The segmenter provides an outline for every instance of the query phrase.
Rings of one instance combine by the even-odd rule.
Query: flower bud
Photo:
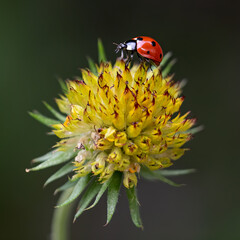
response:
[[[137,185],[137,178],[135,174],[136,173],[131,173],[127,171],[128,172],[124,172],[124,176],[123,183],[126,188],[132,188],[132,187]]]
[[[138,146],[134,143],[130,141],[128,141],[123,147],[124,150],[127,155],[135,155],[138,151]]]
[[[114,147],[110,154],[108,156],[107,161],[110,163],[118,163],[118,165],[121,160],[122,156],[122,152],[120,148],[116,147]]]
[[[151,145],[151,139],[149,137],[145,136],[138,136],[138,137],[134,139],[134,141],[142,151],[146,153],[150,151],[149,150]]]
[[[127,136],[125,132],[119,132],[116,134],[115,141],[115,146],[120,147],[124,146],[126,144],[127,140]]]
[[[89,151],[85,150],[81,150],[77,153],[79,154],[75,157],[75,161],[78,162],[79,165],[84,163],[86,159],[89,159],[92,155],[93,154]]]
[[[155,128],[157,127],[149,129],[148,130],[143,132],[142,134],[146,135],[151,138],[151,142],[154,144],[157,144],[161,142],[163,138],[162,139],[162,134],[160,129],[159,127]]]
[[[100,174],[99,181],[103,182],[102,183],[109,179],[112,175],[114,171],[114,164],[108,164],[107,167],[105,167],[104,171]]]
[[[113,143],[109,141],[102,138],[98,140],[95,146],[97,150],[98,149],[103,151],[104,150],[111,149],[113,144]]]
[[[129,138],[134,138],[138,136],[141,132],[142,128],[142,122],[133,122],[127,129],[127,134]]]
[[[93,171],[94,175],[98,175],[99,174],[104,170],[105,166],[105,161],[107,158],[107,154],[104,152],[102,152],[98,154],[95,161],[91,163],[92,169],[92,173]]]
[[[104,138],[111,142],[113,142],[115,140],[116,130],[116,129],[111,126],[111,127],[108,128],[103,130],[101,133],[102,134],[104,134]]]
[[[127,155],[123,154],[121,160],[117,163],[115,163],[115,167],[114,169],[119,171],[123,171],[127,169],[130,164],[130,157]]]
[[[163,168],[165,168],[169,167],[173,164],[169,158],[165,157],[166,158],[160,158],[161,163]]]
[[[73,170],[77,173],[72,177],[72,180],[79,179],[77,178],[82,177],[86,175],[91,172],[91,164],[87,164],[80,166]],[[76,165],[77,167],[77,164]]]

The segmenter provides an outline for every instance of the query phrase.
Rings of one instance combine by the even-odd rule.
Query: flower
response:
[[[181,90],[180,84],[173,82],[171,76],[163,78],[160,68],[148,71],[144,63],[129,69],[123,60],[117,60],[113,67],[109,62],[99,64],[97,76],[87,69],[82,69],[82,78],[67,82],[67,91],[66,96],[57,100],[58,107],[67,115],[65,122],[53,125],[53,132],[60,138],[65,139],[56,145],[61,149],[67,149],[72,148],[77,154],[74,161],[75,169],[74,180],[84,176],[90,173],[94,175],[99,176],[98,180],[102,183],[108,180],[116,170],[124,173],[124,178],[123,183],[126,188],[130,188],[137,185],[137,179],[136,174],[140,172],[141,167],[145,166],[151,170],[166,168],[172,165],[174,161],[181,157],[187,149],[181,148],[185,143],[191,139],[191,134],[187,132],[195,123],[195,119],[186,119],[189,112],[181,116],[179,110],[185,97],[180,96]]]
[[[107,188],[117,196],[122,181],[127,190],[130,208],[135,209],[132,214],[132,218],[136,226],[142,226],[140,219],[133,216],[138,213],[136,193],[136,187],[140,173],[147,179],[157,178],[172,185],[178,185],[165,178],[160,169],[168,168],[189,149],[181,147],[192,138],[191,128],[197,120],[188,118],[189,112],[181,115],[180,108],[185,98],[181,96],[182,88],[182,82],[174,83],[172,75],[166,76],[173,63],[171,61],[164,70],[163,66],[171,55],[167,54],[160,67],[149,69],[145,62],[128,68],[123,60],[118,59],[114,65],[106,61],[102,61],[99,66],[91,64],[92,71],[88,69],[81,69],[82,77],[67,81],[65,86],[62,82],[65,93],[56,102],[60,111],[65,115],[60,114],[49,105],[45,103],[49,110],[57,117],[58,121],[46,117],[38,113],[31,113],[31,115],[43,123],[52,127],[55,135],[61,139],[55,146],[56,150],[34,160],[41,163],[36,167],[28,170],[34,171],[62,163],[69,162],[47,180],[46,184],[72,172],[72,178],[57,191],[63,191],[73,186],[72,194],[61,206],[68,204],[77,198],[87,185],[92,197],[96,196],[95,205]],[[113,212],[107,216],[109,222],[115,209],[117,198],[112,204]],[[74,218],[79,216],[85,208],[80,208]],[[90,184],[92,178],[96,179]],[[83,206],[87,207],[86,201]],[[193,171],[189,170],[184,173]]]

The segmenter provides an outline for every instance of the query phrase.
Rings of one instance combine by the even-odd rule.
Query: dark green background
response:
[[[145,228],[144,232],[136,228],[131,222],[125,192],[121,193],[120,201],[112,221],[107,227],[103,227],[106,220],[106,199],[102,200],[96,208],[84,213],[72,227],[73,239],[99,239],[110,240],[114,239],[213,240],[240,239],[239,172],[240,163],[239,154],[239,91],[240,85],[239,72],[239,44],[240,40],[239,23],[239,6],[236,1],[181,1],[177,0],[169,1],[82,1],[53,0],[49,1],[0,1],[0,79],[1,89],[0,99],[1,107],[1,205],[1,224],[0,239],[49,240],[51,218],[57,198],[52,195],[56,186],[61,185],[61,180],[44,189],[42,185],[46,179],[55,169],[26,174],[24,169],[30,166],[31,159],[48,151],[55,142],[57,138],[44,134],[49,130],[28,116],[27,111],[37,109],[43,113],[47,113],[41,101],[44,100],[52,104],[61,91],[56,77],[71,78],[79,74],[78,68],[87,66],[86,56],[90,56],[97,61],[97,50],[96,43],[98,36],[103,40],[108,57],[112,62],[116,59],[113,42],[120,42],[139,35],[151,36],[160,42],[165,53],[171,50],[178,61],[174,69],[176,81],[187,77],[188,83],[183,93],[186,97],[182,112],[192,110],[192,116],[198,117],[198,123],[205,125],[205,130],[197,135],[188,145],[192,150],[175,163],[177,168],[196,168],[198,173],[176,179],[176,181],[186,183],[186,187],[176,188],[157,182],[140,181],[138,186],[141,205],[141,213]]]

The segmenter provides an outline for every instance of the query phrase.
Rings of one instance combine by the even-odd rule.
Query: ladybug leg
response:
[[[142,63],[145,61],[143,57],[137,52],[137,55],[141,64]]]
[[[121,53],[120,59],[123,59],[124,57],[124,50],[122,48]]]
[[[147,58],[145,58],[145,62],[146,62],[148,66],[151,70],[153,73],[152,65],[151,61]]]
[[[128,51],[127,53],[126,64],[128,67],[128,64],[132,61],[133,57],[134,51]]]

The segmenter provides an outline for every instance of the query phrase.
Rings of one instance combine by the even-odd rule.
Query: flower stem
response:
[[[70,238],[70,233],[69,229],[70,227],[70,223],[71,211],[74,204],[74,202],[70,204],[59,208],[57,208],[55,209],[53,215],[51,230],[51,240],[69,240]],[[68,189],[62,193],[58,201],[57,205],[59,205],[65,201],[68,198],[72,191],[72,188]]]

